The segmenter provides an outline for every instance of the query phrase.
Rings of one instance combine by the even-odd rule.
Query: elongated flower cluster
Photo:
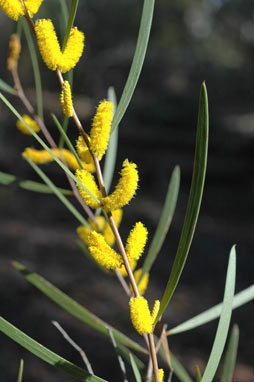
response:
[[[77,185],[79,192],[81,196],[88,206],[95,209],[95,208],[99,208],[101,206],[100,199],[101,201],[101,195],[94,178],[92,174],[85,170],[77,170],[75,176],[76,174],[76,177],[82,184],[94,197],[100,201],[98,203],[88,192],[86,192],[77,182]]]
[[[103,236],[95,231],[92,231],[89,236],[88,238],[89,246],[89,250],[94,259],[102,266],[113,270],[117,268],[122,267],[121,266],[123,262],[122,257],[111,248],[106,242]]]
[[[135,194],[138,186],[138,172],[136,168],[137,167],[135,163],[130,163],[127,158],[123,163],[123,167],[121,171],[121,176],[119,181],[115,189],[112,194],[108,196],[103,199],[103,205],[106,210],[110,211],[121,208],[125,205],[128,204]]]
[[[68,81],[64,81],[64,82],[62,85],[62,89],[60,99],[63,112],[67,117],[71,117],[73,114],[73,109],[72,96],[71,89],[70,85]]]
[[[27,124],[34,132],[38,133],[40,130],[39,126],[38,126],[37,122],[30,118],[28,115],[24,114],[22,117]],[[18,120],[16,125],[18,129],[19,130],[24,134],[28,135],[32,135],[32,134],[28,129],[27,127],[22,121]]]
[[[93,119],[92,127],[90,133],[90,147],[95,156],[100,160],[101,160],[107,149],[110,134],[111,124],[113,116],[113,109],[114,107],[112,103],[106,100],[100,102],[95,115]]]
[[[126,245],[126,254],[129,260],[131,259],[138,260],[142,254],[147,240],[148,232],[145,226],[141,222],[137,222],[134,227],[131,231],[128,237]]]
[[[92,164],[93,160],[93,159],[85,142],[82,136],[79,136],[77,141],[76,143],[76,147],[78,155],[80,158],[82,160],[89,163],[91,162]],[[90,142],[90,139],[88,135],[87,137],[89,142]]]
[[[130,307],[130,315],[132,323],[137,332],[142,335],[146,333],[151,333],[153,329],[153,318],[151,314],[149,309],[148,302],[144,297],[140,296],[138,297],[133,297],[131,298],[129,303]],[[154,303],[158,305],[158,302],[157,301]]]
[[[76,66],[83,52],[84,46],[84,34],[76,28],[72,28],[66,47],[64,52],[61,51],[57,36],[52,22],[50,19],[41,19],[36,21],[35,26],[35,30],[38,44],[41,55],[44,62],[49,69],[56,70],[58,66],[62,73],[65,73]]]
[[[38,164],[44,164],[49,163],[54,161],[54,159],[48,151],[44,150],[38,150],[31,148],[26,148],[24,152],[25,155],[34,162]],[[70,169],[75,170],[80,168],[79,164],[76,159],[74,155],[69,151],[65,149],[61,149],[53,148],[51,150],[56,157],[61,159],[62,158],[64,159]],[[94,171],[94,165],[92,164],[88,164],[84,162],[82,162],[83,167],[88,169],[85,171]]]
[[[115,238],[111,228],[109,224],[105,219],[103,216],[97,216],[96,219],[96,225],[89,217],[88,221],[91,228],[97,232],[102,234],[107,244],[112,247],[115,241]],[[77,232],[81,239],[88,245],[89,243],[89,236],[91,231],[85,226],[79,226],[77,230]],[[113,217],[117,228],[119,227],[122,217],[122,210],[117,210],[112,212]]]
[[[159,370],[158,368],[159,377],[159,381],[162,382],[164,381],[164,371],[161,367]]]
[[[9,48],[7,62],[7,68],[8,70],[12,70],[13,68],[17,67],[18,62],[21,49],[21,45],[20,38],[18,34],[12,34],[10,38],[9,44]]]
[[[114,211],[119,209],[128,204],[130,200],[134,195],[136,191],[138,182],[138,173],[136,169],[136,165],[134,163],[130,163],[127,159],[123,163],[123,168],[121,172],[121,176],[119,181],[115,189],[112,194],[104,198],[100,197],[100,192],[94,179],[90,173],[87,178],[85,170],[79,170],[76,174],[76,176],[80,181],[95,197],[101,201],[102,204],[94,203],[94,199],[79,186],[78,186],[80,194],[85,201],[88,206],[92,208],[97,208],[102,205],[107,211]]]
[[[25,14],[25,11],[20,0],[0,0],[0,6],[7,16],[16,21],[20,18],[19,17]],[[39,9],[41,5],[43,0],[24,0],[24,3],[27,10],[31,18],[35,13],[37,13]]]

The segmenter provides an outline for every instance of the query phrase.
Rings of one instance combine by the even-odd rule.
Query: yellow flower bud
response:
[[[161,369],[158,369],[159,377],[159,381],[162,382],[164,381],[164,371],[161,367]]]
[[[12,70],[13,68],[17,67],[18,62],[21,49],[21,44],[20,39],[18,34],[12,34],[10,38],[9,44],[9,48],[7,62],[7,68],[8,70]]]
[[[73,113],[73,112],[72,94],[69,82],[66,79],[62,85],[62,89],[60,99],[63,112],[67,117],[72,117]]]
[[[79,60],[82,55],[84,47],[84,33],[80,31],[75,27],[71,29],[70,35],[65,49],[62,55],[61,60],[59,63],[59,67],[62,73],[65,73],[71,69],[75,67]]]
[[[16,21],[20,18],[19,17],[25,14],[25,11],[22,4],[20,0],[0,0],[0,6],[7,16]],[[24,0],[24,3],[27,10],[31,18],[35,13],[37,13],[40,6],[43,0]]]
[[[160,302],[159,300],[155,300],[154,305],[152,311],[152,321],[154,325],[154,323],[160,308]]]

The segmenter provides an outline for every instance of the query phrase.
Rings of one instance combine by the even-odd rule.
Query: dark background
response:
[[[120,126],[119,153],[114,184],[117,180],[122,161],[126,158],[137,163],[140,174],[140,186],[136,197],[125,210],[120,232],[125,240],[134,222],[140,220],[148,227],[151,240],[160,216],[170,174],[177,163],[181,168],[181,187],[176,212],[169,233],[153,269],[147,295],[149,301],[162,296],[177,247],[186,209],[191,178],[200,85],[204,79],[208,88],[210,111],[210,144],[206,185],[197,229],[186,266],[172,302],[165,315],[169,329],[222,300],[228,257],[231,246],[237,243],[237,272],[236,293],[253,283],[253,231],[253,158],[254,142],[253,73],[254,21],[253,2],[249,0],[166,1],[158,0],[155,6],[154,20],[145,65],[131,104]],[[50,322],[57,319],[87,353],[96,374],[111,381],[122,380],[114,352],[109,342],[70,316],[51,302],[13,270],[10,261],[16,259],[43,276],[100,317],[141,342],[130,325],[127,300],[116,279],[102,273],[82,254],[76,243],[76,221],[54,196],[42,195],[12,187],[0,186],[0,204],[1,218],[0,297],[1,315],[38,341],[69,360],[82,366],[79,356],[64,340]],[[118,99],[126,81],[135,47],[142,5],[141,1],[127,0],[81,0],[76,24],[86,34],[86,49],[74,75],[74,98],[83,123],[88,130],[97,103],[106,96],[108,87],[114,85]],[[25,381],[71,381],[69,377],[42,362],[6,337],[0,335],[0,381],[13,381],[16,377],[20,357],[25,361]],[[0,149],[1,170],[26,179],[39,179],[21,158],[21,152],[28,146],[38,146],[31,137],[23,136],[15,128],[15,119],[4,105],[0,104]],[[201,371],[208,359],[216,329],[217,321],[169,339],[170,347],[192,374],[199,364]],[[240,343],[234,382],[253,382],[253,302],[233,312],[232,322],[240,325]],[[57,78],[40,63],[43,83],[46,123],[57,140],[57,134],[48,114],[51,110],[60,114]],[[11,84],[11,79],[5,68],[8,39],[15,26],[1,11],[0,16],[0,77]],[[20,66],[20,73],[25,90],[31,101],[35,99],[32,71],[27,49],[24,43]],[[59,34],[59,0],[45,0],[38,16],[52,18]],[[58,186],[67,186],[63,175],[56,165],[43,167]],[[20,102],[7,95],[21,113],[26,112]],[[75,128],[71,122],[69,133],[74,143],[77,136]]]

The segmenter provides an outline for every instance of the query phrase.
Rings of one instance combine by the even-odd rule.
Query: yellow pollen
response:
[[[101,160],[107,149],[110,135],[111,125],[112,120],[113,116],[113,110],[114,108],[113,103],[106,100],[104,100],[98,105],[96,113],[94,117],[90,134],[91,141],[90,143],[90,147],[95,156],[97,156],[99,160]]]
[[[82,160],[88,163],[93,163],[93,159],[84,140],[82,136],[79,136],[77,141],[76,143],[76,147],[78,155],[80,158]],[[90,139],[88,136],[88,140],[90,143]]]
[[[123,167],[121,171],[121,176],[119,181],[113,193],[103,199],[103,204],[106,210],[111,211],[121,208],[125,205],[129,203],[129,202],[135,194],[138,184],[138,173],[136,168],[136,164],[130,162],[126,159],[123,163]]]
[[[7,16],[16,21],[18,20],[20,16],[24,15],[25,13],[24,9],[20,0],[0,0],[0,6]],[[24,3],[27,10],[31,18],[35,13],[37,13],[40,6],[43,0],[24,0]]]
[[[34,132],[38,133],[40,130],[40,129],[37,123],[27,115],[26,114],[21,117],[24,119],[24,120]],[[28,135],[32,135],[32,134],[28,129],[27,127],[22,121],[18,120],[16,125],[18,129],[19,130],[24,134]]]
[[[84,33],[80,31],[75,27],[71,29],[71,30],[69,38],[67,42],[66,47],[62,55],[61,60],[59,63],[59,67],[62,73],[65,73],[71,69],[75,67],[82,55],[84,47]]]
[[[161,367],[161,369],[158,369],[159,377],[159,381],[162,382],[164,381],[164,371]]]

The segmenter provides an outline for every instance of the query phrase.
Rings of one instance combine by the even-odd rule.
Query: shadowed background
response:
[[[237,292],[253,283],[253,206],[253,155],[254,145],[253,72],[254,22],[253,3],[249,0],[216,0],[196,1],[179,0],[174,3],[163,0],[157,0],[155,7],[154,21],[145,64],[131,104],[120,126],[119,149],[114,185],[117,181],[122,161],[126,158],[137,163],[140,174],[140,185],[136,198],[124,210],[124,218],[120,231],[125,240],[134,222],[140,220],[148,227],[150,241],[160,217],[170,175],[176,163],[181,166],[181,187],[175,215],[169,233],[152,271],[147,297],[151,301],[162,296],[177,247],[185,214],[191,178],[200,85],[205,79],[208,90],[210,113],[210,142],[207,177],[199,221],[187,263],[180,283],[165,316],[169,328],[222,301],[228,256],[231,246],[237,243]],[[104,274],[82,254],[76,243],[76,220],[54,196],[42,195],[11,187],[0,186],[1,229],[0,286],[1,315],[34,338],[62,356],[82,366],[79,356],[63,339],[50,322],[56,319],[87,353],[96,374],[110,381],[122,379],[111,343],[64,312],[26,282],[9,264],[12,259],[20,261],[30,269],[36,271],[100,317],[141,342],[130,325],[127,299],[115,278]],[[74,100],[87,132],[98,101],[106,97],[108,87],[113,85],[119,100],[129,71],[137,37],[142,3],[133,0],[83,1],[79,5],[76,24],[86,34],[86,46],[84,54],[74,73]],[[27,179],[39,180],[20,156],[26,146],[38,146],[31,137],[23,136],[15,127],[15,119],[4,105],[0,103],[0,170]],[[25,381],[70,381],[69,377],[42,362],[4,336],[0,334],[0,381],[9,382],[16,378],[19,358],[25,358]],[[170,348],[184,364],[190,373],[194,373],[197,364],[202,370],[207,361],[215,333],[217,323],[213,322],[205,326],[169,339]],[[253,382],[253,304],[248,304],[233,313],[232,322],[240,325],[240,339],[238,359],[234,382]],[[59,89],[55,74],[47,70],[40,60],[43,85],[46,123],[55,139],[58,134],[48,113],[53,110],[60,118]],[[0,11],[0,77],[11,84],[11,79],[5,68],[5,62],[9,36],[15,29],[15,24]],[[20,74],[25,91],[31,101],[35,101],[34,85],[28,49],[24,46],[20,64]],[[45,0],[37,17],[52,17],[60,35],[59,0]],[[58,186],[67,187],[64,177],[56,164],[42,167]],[[21,114],[26,112],[21,103],[8,95]],[[73,142],[77,137],[75,126],[70,122],[69,134]]]

